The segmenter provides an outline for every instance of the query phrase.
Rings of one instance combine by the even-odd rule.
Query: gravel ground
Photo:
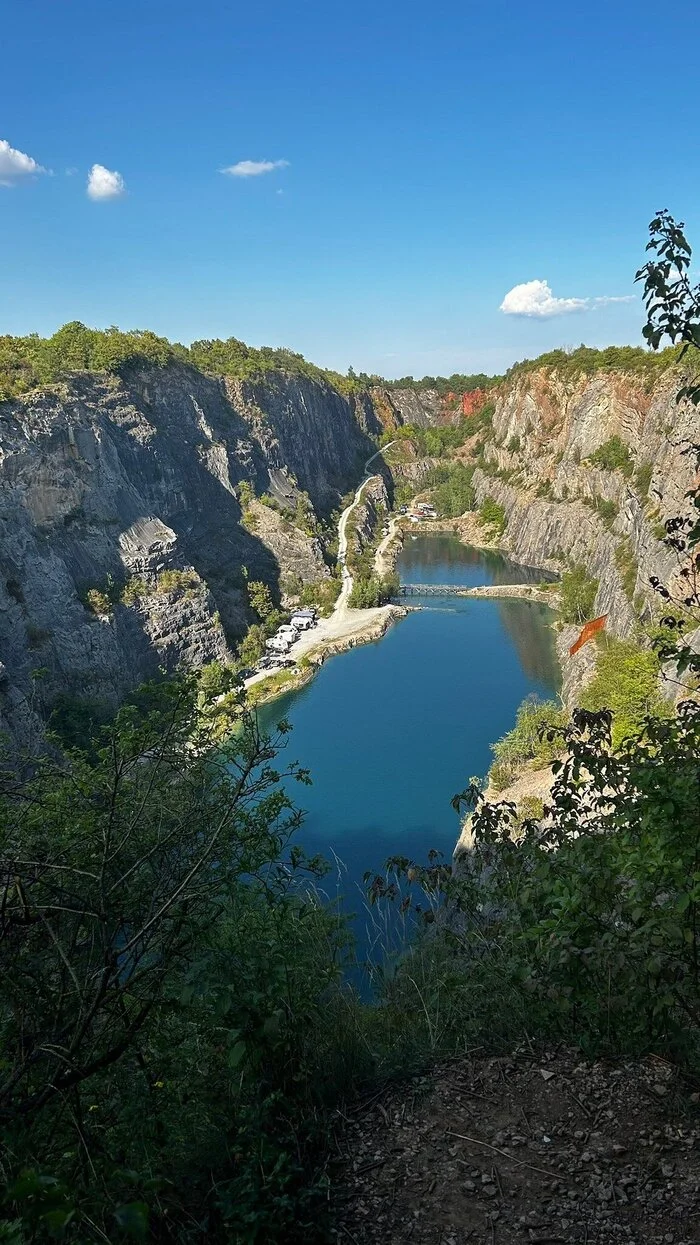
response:
[[[336,1193],[335,1240],[356,1245],[465,1245],[555,1245],[560,1242],[602,1245],[686,1245],[700,1241],[700,1112],[697,1087],[682,1080],[668,1063],[654,1058],[628,1063],[585,1063],[579,1052],[551,1051],[539,1057],[529,1051],[498,1059],[470,1057],[440,1065],[433,1076],[402,1084],[358,1107],[340,1121],[338,1145],[343,1156]]]

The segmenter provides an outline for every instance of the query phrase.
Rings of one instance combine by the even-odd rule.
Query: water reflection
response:
[[[557,578],[549,572],[515,563],[498,551],[478,549],[463,543],[454,535],[439,533],[430,533],[407,537],[397,563],[397,568],[402,583],[461,585],[471,587],[487,584],[494,585],[549,582]]]

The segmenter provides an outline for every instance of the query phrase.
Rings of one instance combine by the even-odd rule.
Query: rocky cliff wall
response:
[[[319,514],[327,514],[361,475],[363,462],[375,448],[367,433],[379,427],[370,402],[348,401],[329,386],[309,378],[272,373],[261,383],[210,378],[182,365],[136,369],[122,377],[81,373],[62,384],[0,405],[0,723],[17,737],[48,712],[60,693],[94,699],[114,708],[126,691],[162,666],[196,665],[230,656],[229,644],[250,622],[243,571],[270,584],[277,595],[285,573],[324,577],[327,572],[318,541],[293,526],[293,513],[301,489]],[[270,512],[258,531],[243,525],[237,489],[246,480],[258,495],[268,491],[291,514],[287,520]],[[139,589],[124,603],[117,589],[136,578]],[[88,608],[84,602],[91,589],[101,593]],[[37,667],[45,672],[37,683],[30,675]]]
[[[516,377],[499,395],[493,419],[493,433],[484,450],[485,465],[474,474],[478,501],[490,494],[504,507],[508,522],[502,545],[528,564],[561,569],[567,560],[584,564],[599,583],[595,612],[609,614],[609,630],[622,637],[631,635],[641,614],[648,614],[655,599],[649,583],[651,575],[668,584],[678,572],[676,560],[659,538],[663,519],[688,510],[687,492],[694,480],[693,459],[682,452],[688,441],[700,441],[700,416],[695,408],[675,402],[680,379],[677,373],[667,373],[652,387],[629,375],[611,372],[566,381],[553,372],[537,371]],[[591,455],[614,436],[628,448],[629,464],[625,469],[604,470],[589,461]]]

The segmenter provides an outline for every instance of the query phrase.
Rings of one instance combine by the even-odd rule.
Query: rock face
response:
[[[383,401],[393,417],[393,427],[408,424],[419,427],[426,427],[438,423],[443,410],[443,404],[437,390],[416,390],[409,388],[405,389],[385,389],[373,391],[373,403],[379,408]]]
[[[667,373],[652,388],[630,375],[611,372],[565,381],[555,373],[542,370],[520,375],[499,395],[493,421],[493,436],[484,449],[485,467],[474,474],[478,500],[490,495],[503,506],[508,520],[503,545],[517,558],[532,565],[561,569],[567,560],[583,564],[599,583],[595,611],[609,614],[608,628],[622,638],[631,635],[641,614],[649,615],[654,596],[648,580],[652,575],[669,584],[677,573],[676,559],[659,539],[661,522],[667,517],[687,511],[686,492],[694,481],[693,460],[682,452],[687,441],[700,441],[700,414],[687,404],[677,405],[675,396],[681,382],[677,373]],[[588,462],[590,454],[616,436],[629,450],[629,467],[606,471]]]
[[[243,571],[270,584],[277,598],[284,574],[299,574],[305,582],[328,574],[318,542],[266,507],[266,521],[253,531],[244,525],[236,489],[245,480],[258,495],[266,492],[293,513],[301,489],[321,516],[327,514],[361,475],[363,463],[375,447],[366,434],[380,427],[371,403],[345,400],[333,387],[305,377],[270,373],[263,383],[210,378],[184,365],[135,369],[121,378],[80,372],[61,385],[0,405],[0,726],[21,738],[49,711],[59,693],[93,699],[114,708],[126,691],[163,666],[198,665],[230,656],[229,644],[250,622]],[[120,589],[136,579],[139,590],[122,599]],[[46,672],[38,682],[30,677],[36,667]]]
[[[386,482],[381,474],[372,479],[363,492],[361,500],[354,510],[348,528],[348,540],[350,552],[359,555],[373,540],[381,517],[386,516],[389,505],[389,499]]]

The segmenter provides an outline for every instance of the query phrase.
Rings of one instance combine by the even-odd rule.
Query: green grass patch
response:
[[[632,642],[603,636],[598,646],[595,677],[581,694],[581,704],[584,709],[595,711],[610,709],[613,715],[612,739],[615,747],[624,739],[639,733],[646,716],[672,717],[672,708],[662,697],[659,687],[659,661],[655,653]]]

